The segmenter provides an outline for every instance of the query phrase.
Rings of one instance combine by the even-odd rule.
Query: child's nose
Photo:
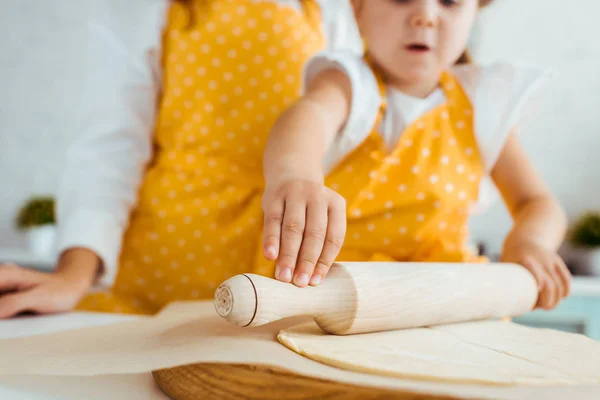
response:
[[[413,15],[410,21],[412,26],[420,28],[425,27],[430,28],[435,27],[437,19],[437,14],[435,8],[425,5],[418,8]]]

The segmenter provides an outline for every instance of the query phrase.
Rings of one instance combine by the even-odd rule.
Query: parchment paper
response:
[[[600,398],[600,385],[547,387],[539,388],[441,384],[378,376],[341,370],[310,360],[291,351],[277,341],[276,336],[280,330],[309,320],[305,318],[295,318],[256,328],[238,328],[222,320],[214,311],[213,304],[208,302],[174,303],[156,316],[117,324],[23,338],[0,340],[0,375],[40,375],[87,376],[121,374],[134,374],[191,363],[208,362],[263,364],[278,367],[304,375],[346,383],[417,391],[425,393],[477,398],[511,399],[540,398],[548,399],[569,397],[579,399]]]

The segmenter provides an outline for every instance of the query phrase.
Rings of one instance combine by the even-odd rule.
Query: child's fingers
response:
[[[557,256],[555,263],[559,274],[565,288],[564,298],[569,296],[571,292],[571,286],[572,276],[569,270],[564,262],[561,258]]]
[[[333,200],[329,208],[328,215],[328,222],[326,240],[319,260],[311,281],[311,285],[318,285],[322,279],[326,277],[331,266],[337,257],[342,247],[346,230],[346,211],[344,199],[340,197]]]
[[[554,278],[549,271],[545,270],[546,276],[544,286],[540,294],[540,299],[538,303],[541,307],[547,310],[551,310],[555,306],[558,296],[558,288]]]
[[[561,300],[565,297],[566,289],[562,278],[553,259],[548,260],[547,268],[555,286],[555,298],[554,296],[555,303],[551,305],[553,309]]]
[[[547,283],[544,290],[547,291],[545,303],[543,307],[548,310],[556,307],[561,298],[561,294],[563,291],[562,282],[554,266],[554,259],[549,254],[541,253],[535,257],[535,261],[541,266],[547,277]]]
[[[307,286],[313,274],[313,272],[322,252],[326,236],[328,221],[327,215],[328,211],[328,205],[324,199],[308,202],[306,216],[306,224],[294,278],[294,283],[301,288]]]
[[[306,203],[292,200],[285,202],[282,226],[280,250],[276,268],[276,278],[284,282],[291,282],[296,264],[303,237],[305,225],[306,213]]]
[[[551,309],[555,302],[556,292],[557,288],[553,278],[549,275],[549,271],[544,270],[542,265],[536,261],[532,262],[541,269],[544,276],[544,283],[542,288],[539,294],[538,306],[547,310]]]
[[[556,293],[556,287],[554,282],[552,279],[548,279],[545,284],[540,294],[538,302],[538,306],[547,310],[552,309],[555,303]]]
[[[523,265],[526,269],[530,271],[536,280],[538,287],[538,291],[542,290],[545,284],[546,278],[547,280],[546,274],[541,265],[534,260],[532,257],[527,257],[521,261],[521,265]]]
[[[278,199],[271,204],[270,204],[265,213],[264,222],[263,245],[263,251],[264,255],[268,260],[273,261],[278,257],[281,235],[281,227],[283,220],[284,204],[282,199]]]
[[[553,299],[554,286],[551,279],[548,276],[547,271],[544,270],[541,264],[531,257],[527,257],[520,263],[533,274],[538,284],[538,292],[539,290],[538,301],[536,307],[540,307],[545,308],[549,307]]]

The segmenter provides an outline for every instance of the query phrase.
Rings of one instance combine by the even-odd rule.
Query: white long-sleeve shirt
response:
[[[68,151],[66,167],[57,196],[58,236],[57,249],[59,253],[73,247],[83,247],[94,251],[102,260],[104,273],[99,283],[103,286],[110,286],[116,277],[123,236],[148,162],[152,153],[153,131],[162,79],[161,65],[162,37],[170,2],[166,0],[111,0],[101,2],[88,21],[88,50],[86,56],[86,76],[78,114],[78,137]],[[347,0],[319,0],[322,10],[323,30],[328,48],[347,49],[353,51],[361,51],[361,41]],[[255,0],[260,1],[276,1],[283,6],[300,8],[299,0]]]

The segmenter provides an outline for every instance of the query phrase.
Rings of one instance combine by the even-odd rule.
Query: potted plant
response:
[[[582,275],[600,275],[600,212],[587,212],[576,221],[571,228],[568,237],[569,253],[565,260],[570,263],[575,273]]]
[[[34,254],[41,257],[53,256],[56,229],[55,202],[52,197],[39,196],[30,198],[20,209],[16,219],[16,224],[18,229],[27,233],[28,239],[29,250]]]

